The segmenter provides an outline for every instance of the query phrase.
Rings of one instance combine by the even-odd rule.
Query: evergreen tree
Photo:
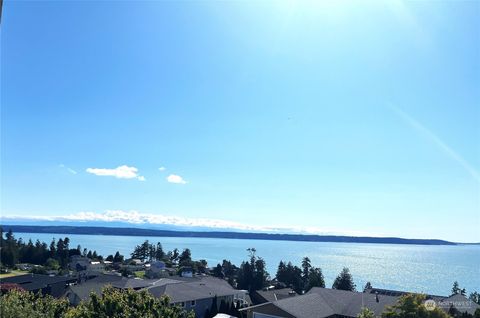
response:
[[[56,256],[56,242],[54,238],[53,238],[50,244],[50,256],[51,258],[55,258]]]
[[[363,289],[364,293],[365,292],[369,289],[372,289],[373,288],[370,282],[368,281],[365,285]]]
[[[183,251],[178,258],[179,262],[179,266],[193,266],[192,258],[191,257],[191,253],[190,249],[187,248],[183,250]]]
[[[319,268],[314,267],[310,268],[309,278],[306,286],[305,289],[306,292],[310,290],[310,289],[314,287],[318,287],[325,288],[325,283],[323,274],[320,268]]]
[[[217,265],[213,270],[213,273],[212,273],[214,277],[223,278],[224,278],[225,274],[224,276],[222,265],[218,264]]]
[[[461,289],[459,286],[459,284],[456,280],[453,284],[452,291],[452,295],[460,294],[464,296],[466,296],[466,290],[465,288]]]
[[[302,261],[302,277],[306,284],[308,282],[310,272],[310,270],[312,267],[310,259],[308,257],[304,257]]]
[[[171,262],[176,262],[179,256],[179,251],[176,247],[171,253],[170,251],[170,258]]]
[[[249,253],[250,258],[249,262],[243,261],[237,273],[238,288],[242,289],[246,289],[252,292],[256,290],[260,289],[264,287],[268,278],[268,273],[266,269],[265,261],[263,259],[256,256],[256,250],[253,248],[246,249]]]
[[[286,264],[281,260],[277,268],[276,279],[280,282],[285,283],[287,279],[287,271]]]
[[[160,242],[158,242],[155,251],[155,259],[158,260],[163,260],[165,258],[165,254],[163,250],[162,246]]]
[[[356,287],[356,286],[353,281],[352,275],[350,273],[348,268],[344,268],[341,273],[337,276],[333,284],[332,288],[335,289],[346,290],[351,291],[355,291]]]
[[[479,293],[475,291],[476,292],[471,293],[469,297],[469,299],[478,304],[480,304],[480,295]]]
[[[123,262],[124,258],[125,257],[118,252],[120,251],[117,251],[114,256],[113,261],[113,262],[117,262],[119,263]]]

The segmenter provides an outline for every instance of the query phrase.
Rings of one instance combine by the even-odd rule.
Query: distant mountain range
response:
[[[362,243],[401,244],[436,245],[457,245],[458,243],[435,239],[409,239],[393,237],[366,237],[323,235],[292,234],[264,233],[257,233],[222,231],[187,231],[123,227],[83,226],[49,225],[31,225],[3,224],[1,226],[4,231],[12,230],[13,232],[36,233],[71,234],[92,235],[108,235],[131,236],[141,236],[148,237],[152,236],[163,237],[181,237],[204,238],[243,239],[273,240],[320,242]]]

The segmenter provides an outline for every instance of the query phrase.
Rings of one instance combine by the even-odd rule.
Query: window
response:
[[[185,302],[182,302],[178,303],[179,306],[183,308],[185,307]]]
[[[193,301],[192,299],[191,304],[192,307],[196,305],[196,301],[194,299]]]

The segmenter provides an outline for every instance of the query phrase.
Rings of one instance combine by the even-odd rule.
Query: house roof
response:
[[[159,280],[157,279],[147,279],[127,278],[123,278],[123,279],[116,281],[112,282],[111,285],[116,288],[125,289],[131,288],[134,289],[139,289],[144,288],[150,286],[154,284]]]
[[[76,285],[70,287],[67,293],[72,293],[76,295],[79,299],[83,300],[88,299],[90,293],[101,294],[102,289],[108,285],[110,285],[113,287],[121,289],[126,289],[130,288],[135,289],[139,289],[154,285],[154,284],[160,280],[146,280],[142,279],[126,278],[121,276],[111,275],[99,275],[99,276]]]
[[[385,289],[375,288],[370,288],[365,291],[365,293],[375,294],[389,296],[400,296],[410,294],[415,294],[415,293],[403,291]],[[428,294],[424,294],[427,298],[428,299],[442,299],[447,297],[445,296],[434,295]]]
[[[457,294],[449,296],[443,296],[427,294],[423,294],[427,297],[425,298],[434,300],[437,306],[448,312],[450,309],[452,307],[462,313],[466,312],[473,315],[478,308],[480,308],[480,305],[479,305],[460,294]],[[408,294],[416,294],[410,292],[393,290],[374,288],[366,290],[366,293],[384,295],[389,295],[400,296]]]
[[[256,291],[257,294],[262,297],[265,301],[270,302],[276,301],[282,299],[298,295],[290,288],[281,288],[283,289],[263,290]],[[291,293],[293,292],[294,294]]]
[[[312,288],[307,294],[294,297],[290,297],[267,303],[243,309],[241,310],[259,310],[263,305],[266,308],[272,305],[294,317],[301,318],[321,318],[335,315],[351,317],[357,317],[363,307],[367,307],[373,311],[378,315],[383,311],[386,306],[395,304],[399,297],[385,296],[380,296],[377,303],[375,295],[362,293],[322,288]]]
[[[380,315],[384,311],[385,307],[393,305],[398,301],[398,297],[394,296],[379,295],[377,300],[377,296],[375,295],[358,292],[354,292],[334,289],[321,288],[315,287],[310,290],[307,294],[317,294],[325,303],[329,305],[336,314],[345,316],[356,317],[361,311],[362,307],[366,307],[373,311],[376,315]]]
[[[80,300],[84,300],[88,299],[90,294],[93,293],[100,295],[102,290],[106,284],[102,284],[100,283],[87,281],[87,282],[81,284],[69,286],[68,290],[66,292],[67,297],[69,293],[70,294],[73,294],[77,296]]]
[[[225,281],[217,278],[209,277],[204,277],[201,279],[197,279],[189,281],[187,280],[162,283],[161,281],[153,286],[148,288],[149,292],[156,297],[160,297],[163,295],[168,295],[173,303],[210,298],[215,296],[224,296],[233,295],[242,292],[233,288]]]
[[[66,283],[76,281],[76,277],[57,276],[53,276],[37,274],[27,274],[21,275],[8,277],[0,279],[0,284],[9,283],[13,283],[18,285],[24,289],[28,291],[36,291],[47,287],[50,285],[58,283]]]
[[[460,294],[456,294],[451,296],[444,298],[440,300],[435,300],[437,306],[441,308],[447,312],[453,307],[453,308],[461,313],[467,312],[469,314],[474,315],[476,310],[480,309],[480,305]]]

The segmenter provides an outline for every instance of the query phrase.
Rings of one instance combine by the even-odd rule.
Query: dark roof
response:
[[[100,296],[102,289],[109,285],[115,288],[124,289],[132,288],[138,290],[153,285],[160,280],[149,280],[130,278],[126,278],[121,276],[111,275],[101,275],[94,278],[79,284],[71,286],[67,292],[67,293],[72,293],[82,300],[87,299],[92,292]]]
[[[76,281],[76,277],[57,276],[53,276],[37,274],[27,274],[21,275],[8,277],[0,279],[0,284],[9,283],[13,283],[18,285],[22,288],[28,291],[37,291],[47,287],[52,284],[63,283],[67,284],[67,283]]]
[[[366,289],[365,293],[375,294],[389,296],[394,296],[396,297],[405,295],[410,294],[419,294],[421,293],[416,293],[403,291],[393,290],[384,289],[376,288]],[[425,295],[427,299],[442,299],[448,297],[446,296],[441,296],[437,295],[425,294],[421,294]]]
[[[368,294],[359,292],[355,292],[333,289],[322,288],[314,287],[307,294],[316,294],[320,296],[321,300],[325,302],[338,315],[357,317],[363,307],[366,307],[373,311],[376,315],[380,315],[384,311],[385,307],[393,305],[398,301],[398,297],[393,296],[379,295],[378,298],[378,303],[376,295]]]
[[[256,291],[257,294],[267,302],[271,302],[290,297],[298,295],[290,288],[281,288],[283,289],[264,290],[260,290]]]
[[[147,287],[153,285],[156,281],[157,283],[158,279],[148,279],[128,278],[124,278],[124,279],[117,281],[111,283],[112,286],[116,288],[125,289],[131,288],[134,289],[139,289]]]
[[[73,285],[69,287],[66,293],[66,295],[71,294],[71,293],[76,295],[80,300],[85,300],[89,298],[90,293],[94,293],[98,295],[100,295],[102,290],[106,284],[97,283],[95,282],[88,281],[77,285]]]
[[[440,300],[435,300],[437,306],[443,309],[444,311],[448,312],[453,307],[457,311],[461,313],[467,312],[469,314],[474,315],[476,310],[480,309],[480,305],[460,294],[457,294],[444,298]]]
[[[233,295],[241,292],[242,291],[236,290],[225,281],[221,279],[210,277],[204,277],[201,279],[197,279],[189,281],[187,280],[182,281],[170,280],[172,282],[163,282],[161,280],[153,286],[147,289],[149,292],[156,297],[160,297],[163,295],[169,296],[172,303],[211,298],[215,296],[224,296]]]
[[[443,296],[427,294],[422,294],[428,299],[434,300],[437,306],[448,312],[452,306],[456,310],[462,313],[466,312],[473,315],[475,313],[476,309],[480,308],[480,305],[479,305],[460,294],[453,295],[449,296]],[[373,294],[384,295],[401,296],[409,294],[418,294],[420,293],[415,293],[403,291],[392,290],[375,288],[372,288],[365,291],[366,293]]]
[[[357,317],[363,307],[371,309],[377,315],[384,311],[385,307],[396,303],[399,297],[385,296],[380,296],[377,303],[375,296],[370,294],[323,288],[312,288],[307,294],[294,297],[290,297],[268,303],[246,308],[241,310],[251,310],[255,311],[255,309],[263,306],[267,307],[273,305],[278,308],[294,317],[301,318],[315,318],[329,317],[333,315],[352,317]]]
[[[104,283],[111,283],[115,282],[120,281],[125,278],[120,275],[105,274],[101,274],[97,276],[96,276],[93,278],[87,280],[87,282]]]

